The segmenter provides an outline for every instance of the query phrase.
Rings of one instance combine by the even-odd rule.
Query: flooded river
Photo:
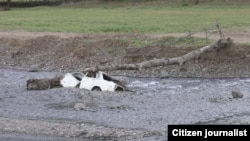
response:
[[[35,91],[26,91],[26,81],[31,78],[49,78],[57,75],[61,75],[60,73],[44,72],[30,72],[10,70],[4,69],[0,71],[0,117],[11,119],[34,120],[63,122],[86,123],[99,126],[125,130],[134,130],[146,132],[151,132],[153,137],[162,140],[166,140],[167,128],[168,124],[250,124],[250,78],[233,78],[217,79],[171,78],[162,79],[158,78],[137,78],[117,76],[117,78],[125,80],[130,88],[136,91],[134,92],[93,92],[76,88],[59,88],[47,90]],[[244,94],[243,98],[237,99],[232,98],[231,92],[234,87],[238,87]],[[81,111],[77,111],[73,109],[74,104],[78,102],[84,102],[87,108]],[[9,139],[16,140],[13,133],[0,134],[0,139]],[[31,139],[38,139],[42,140],[43,135],[30,136]],[[24,135],[14,134],[19,138]],[[141,139],[149,140],[150,136]],[[163,133],[160,135],[153,133]],[[80,139],[76,138],[74,140],[78,141]],[[5,133],[6,131],[0,131]]]

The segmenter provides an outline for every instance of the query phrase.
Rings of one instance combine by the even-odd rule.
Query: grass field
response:
[[[194,31],[198,31],[215,24],[216,21],[220,23],[222,28],[229,31],[249,29],[250,21],[250,5],[193,5],[187,6],[173,5],[167,6],[138,6],[116,7],[109,6],[87,7],[69,7],[65,6],[53,7],[17,8],[12,8],[11,11],[0,11],[0,30],[4,31],[19,30],[49,32],[136,32],[159,33],[181,32]]]

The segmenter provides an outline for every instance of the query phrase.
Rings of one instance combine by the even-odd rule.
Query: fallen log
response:
[[[53,88],[57,88],[62,87],[60,83],[60,80],[63,78],[60,76],[57,77],[49,79],[45,78],[46,79],[31,79],[27,80],[27,90],[44,90]]]
[[[101,71],[120,70],[137,70],[141,71],[141,70],[146,68],[162,66],[178,64],[181,65],[186,62],[192,60],[201,56],[209,52],[213,51],[230,46],[233,42],[230,38],[226,38],[228,39],[220,39],[216,42],[212,44],[205,46],[196,50],[190,52],[182,56],[173,58],[166,58],[156,59],[140,62],[142,63],[128,64],[109,64],[101,66],[98,65],[93,67],[84,69],[83,72],[94,72]]]

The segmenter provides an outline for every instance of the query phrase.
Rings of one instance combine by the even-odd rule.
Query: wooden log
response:
[[[45,90],[53,88],[57,88],[62,87],[60,83],[60,80],[63,78],[60,76],[57,77],[49,79],[45,78],[46,79],[31,79],[27,80],[27,90]]]
[[[84,69],[83,72],[91,72],[102,71],[121,70],[137,70],[141,71],[143,69],[153,67],[171,65],[177,64],[181,65],[186,62],[192,60],[201,56],[209,52],[213,51],[230,46],[233,42],[230,38],[226,38],[228,39],[221,39],[214,43],[203,47],[196,50],[190,52],[182,56],[173,58],[168,58],[154,59],[146,61],[140,62],[142,63],[128,64],[115,64],[99,65],[89,68]]]

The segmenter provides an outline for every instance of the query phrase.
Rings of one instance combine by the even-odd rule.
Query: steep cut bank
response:
[[[0,68],[6,68],[21,69],[29,71],[58,71],[62,72],[75,71],[80,71],[88,67],[107,63],[111,64],[132,63],[139,62],[156,58],[168,58],[181,56],[200,47],[196,45],[180,46],[171,46],[165,41],[163,45],[160,41],[165,40],[169,36],[155,36],[144,34],[127,33],[125,34],[77,34],[33,33],[20,33],[13,36],[0,36]],[[163,67],[159,67],[151,68],[140,71],[112,71],[111,74],[123,75],[149,77],[161,77],[163,76],[178,77],[250,77],[250,48],[248,45],[236,44],[232,46],[232,47],[214,52],[209,53],[193,61],[190,61],[182,65],[174,65]],[[135,43],[135,39],[139,41],[150,41],[154,43],[141,47],[132,47]]]

